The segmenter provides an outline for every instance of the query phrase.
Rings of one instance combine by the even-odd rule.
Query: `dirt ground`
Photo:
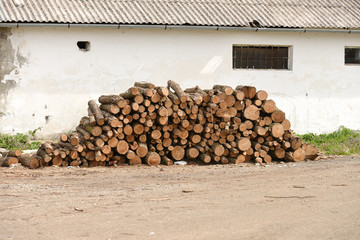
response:
[[[188,239],[356,239],[360,239],[360,156],[336,157],[312,162],[273,164],[265,167],[252,165],[172,166],[149,167],[145,166],[123,166],[115,168],[60,168],[50,167],[43,169],[31,170],[20,167],[12,168],[0,168],[0,239]]]

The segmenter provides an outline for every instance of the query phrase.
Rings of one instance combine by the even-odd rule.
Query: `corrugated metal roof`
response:
[[[264,27],[312,28],[360,28],[360,0],[355,0],[0,0],[0,23],[49,23],[104,24],[129,24],[180,25],[211,26],[232,26],[249,27],[254,19]]]

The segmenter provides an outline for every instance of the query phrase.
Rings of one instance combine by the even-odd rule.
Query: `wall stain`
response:
[[[4,80],[5,76],[11,73],[16,68],[15,61],[15,50],[12,45],[10,38],[9,38],[12,34],[10,28],[0,28],[0,117],[5,116],[6,114],[6,98],[10,89],[15,88],[17,84],[15,80]],[[20,65],[26,64],[26,60],[19,52],[16,54]]]

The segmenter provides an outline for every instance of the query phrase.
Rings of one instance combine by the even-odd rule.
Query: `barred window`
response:
[[[236,69],[289,69],[289,47],[279,46],[239,46],[233,45],[233,68]]]
[[[360,47],[345,47],[345,64],[360,64]]]

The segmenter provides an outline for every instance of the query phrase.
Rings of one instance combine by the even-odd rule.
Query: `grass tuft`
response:
[[[360,133],[356,131],[345,128],[341,128],[329,134],[319,134],[319,135],[311,133],[302,135],[298,135],[300,136],[304,142],[309,143],[319,148],[323,152],[328,155],[343,155],[360,154]]]
[[[14,150],[19,149],[23,150],[30,149],[36,149],[40,147],[41,143],[42,142],[35,141],[31,141],[30,137],[33,136],[29,133],[30,134],[17,133],[16,135],[0,134],[0,148],[5,148],[9,150]]]

